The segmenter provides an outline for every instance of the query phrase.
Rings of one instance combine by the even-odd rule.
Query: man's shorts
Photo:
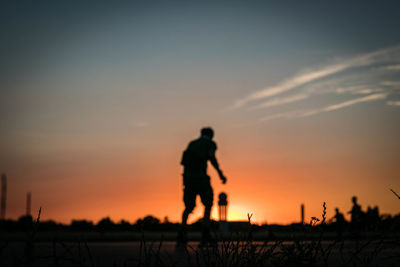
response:
[[[213,203],[213,190],[210,183],[210,179],[208,176],[199,178],[197,177],[191,177],[184,174],[184,197],[183,197],[186,209],[192,210],[196,204],[196,199],[197,195],[200,195],[201,201],[205,207],[212,207]]]

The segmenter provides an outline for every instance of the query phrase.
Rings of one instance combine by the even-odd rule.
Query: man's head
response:
[[[206,136],[210,138],[211,139],[213,138],[214,134],[214,132],[212,128],[210,127],[205,127],[201,129],[201,134],[202,136]]]
[[[357,202],[357,197],[355,196],[352,197],[352,201],[355,205]]]

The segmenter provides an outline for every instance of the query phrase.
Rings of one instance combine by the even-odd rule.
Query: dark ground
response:
[[[400,266],[400,243],[394,239],[367,239],[357,241],[353,240],[340,241],[330,240],[288,241],[271,241],[267,243],[259,241],[247,241],[237,242],[233,241],[219,242],[217,247],[199,248],[197,241],[189,242],[187,248],[176,248],[174,241],[116,241],[96,242],[84,240],[82,236],[81,241],[51,241],[30,243],[18,241],[0,242],[1,250],[0,266],[264,266],[268,265],[275,266]],[[159,236],[154,233],[153,239]],[[172,235],[165,239],[171,239]],[[198,233],[191,236],[196,237]]]

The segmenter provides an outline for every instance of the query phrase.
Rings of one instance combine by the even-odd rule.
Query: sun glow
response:
[[[228,205],[227,212],[228,216],[228,221],[247,221],[248,219],[248,214],[253,214],[254,210],[255,209],[251,209],[246,206],[242,205],[232,204],[233,205]],[[216,204],[213,209],[212,214],[212,218],[216,220],[219,220],[218,207]],[[252,216],[252,222],[253,220],[254,216],[253,218]]]

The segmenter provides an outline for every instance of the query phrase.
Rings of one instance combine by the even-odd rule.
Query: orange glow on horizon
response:
[[[366,155],[364,151],[351,150],[341,151],[339,145],[332,145],[329,149],[320,151],[318,146],[313,147],[307,142],[296,147],[283,144],[277,136],[264,145],[260,142],[255,144],[250,139],[236,144],[227,133],[221,133],[216,139],[218,146],[217,156],[228,181],[226,185],[222,185],[215,170],[210,166],[208,170],[214,191],[214,204],[211,217],[218,219],[217,197],[221,191],[228,193],[228,220],[247,220],[247,213],[253,214],[252,223],[287,224],[300,221],[300,205],[305,204],[306,222],[312,216],[321,216],[323,202],[327,202],[328,218],[332,217],[337,206],[346,216],[351,207],[351,197],[356,194],[364,210],[369,206],[379,205],[381,213],[392,213],[397,211],[397,202],[392,199],[392,194],[380,185],[379,177],[384,173],[386,178],[395,181],[395,171],[398,166],[376,156],[374,160],[375,164],[367,164],[374,155],[368,154],[370,158],[364,158],[359,155]],[[73,219],[85,219],[96,222],[108,215],[115,223],[122,219],[132,222],[147,215],[152,215],[162,220],[167,216],[170,221],[179,222],[183,211],[181,167],[178,162],[182,151],[190,138],[170,135],[170,143],[149,144],[147,148],[138,150],[125,148],[124,153],[112,153],[108,154],[67,150],[66,159],[59,157],[46,157],[39,165],[35,162],[22,164],[19,168],[7,173],[9,183],[8,206],[7,217],[15,219],[24,213],[25,195],[28,190],[32,192],[32,211],[38,210],[39,206],[43,208],[42,219],[68,223]],[[189,223],[202,217],[203,206],[198,198],[196,210],[189,216]]]

